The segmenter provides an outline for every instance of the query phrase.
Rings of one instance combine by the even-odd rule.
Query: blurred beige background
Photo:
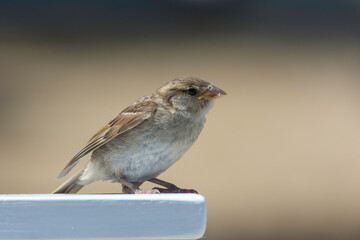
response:
[[[151,38],[144,43],[141,39],[118,41],[107,39],[94,42],[78,41],[69,43],[30,38],[23,39],[1,38],[0,47],[0,194],[33,193],[49,193],[64,181],[54,180],[59,172],[95,132],[136,99],[153,91],[178,75],[194,75],[203,77],[226,91],[228,95],[218,100],[209,115],[207,123],[197,142],[183,158],[160,177],[185,188],[194,188],[206,197],[208,206],[208,225],[205,239],[355,239],[360,236],[360,47],[357,37],[341,36],[308,41],[265,36],[257,32],[249,31],[245,34],[215,35],[193,38]],[[100,182],[85,187],[81,192],[118,192],[122,189],[118,184]],[[76,173],[88,161],[86,156],[70,174]],[[152,188],[152,184],[144,184],[145,188]]]

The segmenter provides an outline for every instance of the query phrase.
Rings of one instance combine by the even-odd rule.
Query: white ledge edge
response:
[[[196,194],[78,194],[23,194],[15,195],[0,195],[0,239],[140,239],[197,239],[203,236],[206,226],[206,202],[203,196]]]

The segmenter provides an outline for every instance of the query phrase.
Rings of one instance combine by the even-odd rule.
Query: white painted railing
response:
[[[30,195],[0,195],[0,239],[130,239],[134,238],[141,239],[197,239],[203,236],[206,225],[206,202],[203,196],[195,194],[143,194],[139,195],[117,194],[32,194]]]

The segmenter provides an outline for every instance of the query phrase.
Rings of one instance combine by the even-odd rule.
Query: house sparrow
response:
[[[206,121],[205,116],[214,104],[214,99],[226,94],[223,90],[198,77],[184,76],[173,80],[158,89],[152,94],[141,98],[128,107],[93,136],[85,147],[75,155],[59,175],[58,179],[66,176],[82,157],[92,152],[91,158],[86,167],[58,188],[52,193],[77,193],[83,186],[99,180],[108,180],[121,183],[123,187],[123,192],[128,193],[190,192],[198,193],[194,190],[179,188],[175,185],[155,178],[176,162],[192,145],[199,135]],[[154,188],[150,190],[142,190],[138,187],[146,180],[162,186],[166,188]]]

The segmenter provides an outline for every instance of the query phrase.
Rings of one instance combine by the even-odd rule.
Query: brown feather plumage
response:
[[[57,178],[62,178],[78,163],[81,158],[105,144],[117,136],[135,127],[139,124],[145,120],[150,118],[155,113],[157,105],[156,103],[148,101],[139,101],[125,109],[117,116],[105,126],[96,133],[89,141],[87,145],[74,156],[62,171]]]
[[[109,180],[123,184],[125,193],[135,193],[184,192],[198,193],[193,190],[181,189],[170,183],[158,179],[156,177],[172,165],[188,150],[198,137],[206,121],[206,115],[213,105],[213,100],[227,93],[201,78],[189,76],[183,76],[173,80],[156,90],[153,94],[144,97],[125,109],[92,137],[86,146],[74,156],[60,174],[58,178],[65,176],[79,161],[82,157],[94,151],[89,162],[83,170],[60,186],[54,193],[77,193],[83,186],[99,180]],[[138,187],[145,181],[150,181],[166,188],[167,189],[158,188],[150,190],[142,190]]]

